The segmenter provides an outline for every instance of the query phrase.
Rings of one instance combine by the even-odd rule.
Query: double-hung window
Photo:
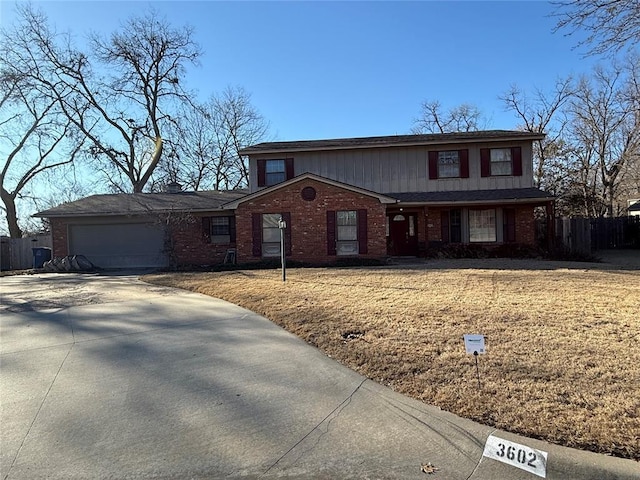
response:
[[[202,229],[204,241],[207,243],[218,244],[224,244],[235,243],[236,241],[235,216],[216,216],[212,217],[202,217]]]
[[[258,187],[265,187],[275,185],[290,179],[294,176],[293,158],[287,158],[283,159],[257,159],[257,177]]]
[[[512,175],[512,156],[511,149],[507,148],[503,148],[499,149],[490,149],[490,172],[491,176]]]
[[[356,255],[359,253],[358,242],[358,228],[357,211],[336,211],[336,218],[337,227],[336,238],[336,251],[337,255]]]
[[[428,167],[429,179],[464,178],[469,178],[469,149],[461,149],[463,150],[428,151]]]
[[[262,256],[267,257],[276,257],[280,256],[281,252],[280,250],[281,242],[279,223],[281,216],[280,214],[262,214]]]
[[[487,209],[479,210],[471,209],[469,212],[469,240],[471,243],[478,242],[496,242],[497,238],[496,233],[496,209]]]
[[[228,243],[231,241],[230,218],[231,217],[225,216],[221,217],[211,217],[211,243]]]
[[[513,147],[509,148],[480,148],[481,162],[481,177],[500,176],[522,176],[522,156],[521,147]]]
[[[460,177],[460,157],[458,151],[440,151],[438,154],[438,178],[456,178]]]
[[[274,185],[282,182],[286,180],[286,174],[285,159],[278,159],[276,160],[267,160],[265,168],[266,182],[265,181],[266,186]]]

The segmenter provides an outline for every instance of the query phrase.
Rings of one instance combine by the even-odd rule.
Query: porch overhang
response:
[[[526,188],[524,189],[486,190],[470,191],[417,192],[389,193],[387,195],[398,200],[397,207],[435,207],[458,206],[487,205],[524,204],[544,205],[555,200],[555,196],[536,188]]]

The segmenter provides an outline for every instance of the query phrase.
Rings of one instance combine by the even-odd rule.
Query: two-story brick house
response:
[[[164,245],[171,244],[173,262],[184,265],[220,263],[228,250],[234,250],[237,263],[253,262],[280,256],[280,218],[287,223],[285,247],[289,259],[318,263],[333,262],[342,257],[378,258],[422,255],[427,249],[450,243],[475,244],[489,247],[506,243],[535,244],[534,208],[545,207],[548,216],[553,213],[553,196],[533,187],[532,143],[544,135],[513,131],[482,131],[462,133],[394,136],[326,140],[264,143],[245,148],[241,153],[249,157],[250,184],[247,192],[206,192],[207,201],[194,205],[181,199],[196,193],[145,194],[148,203],[152,195],[162,196],[164,208],[151,207],[144,210],[145,220],[128,220],[137,224],[149,224],[152,213],[167,213],[167,202],[171,203],[171,211],[187,213],[191,221],[176,223],[164,230]],[[87,199],[42,212],[38,216],[51,218],[54,237],[54,255],[78,253],[70,245],[88,246],[96,235],[96,225],[100,225],[101,251],[110,250],[103,239],[106,232],[118,223],[118,201],[113,199],[108,213],[82,207],[89,204]],[[88,226],[79,234],[78,220]],[[169,260],[166,254],[157,256],[165,263]]]

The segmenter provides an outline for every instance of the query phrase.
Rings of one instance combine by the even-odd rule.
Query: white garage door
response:
[[[129,224],[69,225],[69,255],[76,255],[80,254],[85,256],[95,265],[102,268],[121,268],[160,267],[168,265],[168,260],[164,252],[164,229],[160,225],[148,223],[133,223]]]

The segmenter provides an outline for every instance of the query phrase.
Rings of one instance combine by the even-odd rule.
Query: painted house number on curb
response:
[[[535,449],[491,435],[487,439],[484,450],[483,456],[511,465],[529,472],[546,479],[547,452]]]

